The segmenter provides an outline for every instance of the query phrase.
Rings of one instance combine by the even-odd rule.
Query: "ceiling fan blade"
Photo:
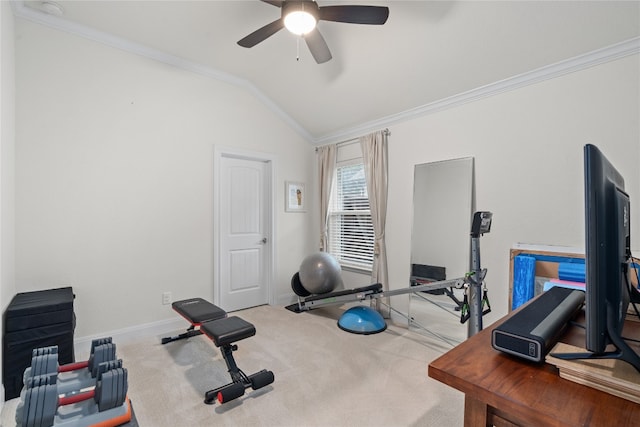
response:
[[[284,27],[284,22],[282,18],[279,19],[268,24],[250,34],[236,43],[243,47],[250,48],[263,41],[274,34],[280,30]]]
[[[326,42],[321,34],[316,27],[314,30],[304,36],[305,41],[312,55],[317,63],[320,64],[329,61],[332,57]]]
[[[284,1],[280,0],[281,1],[276,0],[270,1],[272,0],[260,0],[266,3],[270,4],[277,7],[282,7]]]
[[[385,23],[389,14],[389,7],[349,5],[339,5],[337,6],[324,6],[319,8],[319,19],[321,20],[348,23],[360,24],[381,25]]]

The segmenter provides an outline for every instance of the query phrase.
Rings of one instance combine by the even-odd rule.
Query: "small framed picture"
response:
[[[285,212],[306,212],[306,207],[305,209],[306,198],[305,187],[303,183],[286,181],[285,184]]]

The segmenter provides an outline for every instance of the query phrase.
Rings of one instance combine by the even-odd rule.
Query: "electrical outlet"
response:
[[[163,292],[162,297],[162,303],[163,305],[167,305],[172,303],[172,296],[171,292]]]

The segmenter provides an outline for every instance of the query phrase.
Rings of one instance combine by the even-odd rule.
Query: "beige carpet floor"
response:
[[[243,397],[223,405],[207,405],[202,402],[205,391],[230,382],[226,366],[219,351],[207,337],[201,336],[161,345],[159,336],[149,337],[134,343],[117,343],[117,351],[129,373],[129,396],[132,400],[139,425],[146,427],[209,426],[461,426],[463,422],[464,395],[428,377],[427,364],[451,347],[446,342],[392,324],[382,333],[364,336],[346,333],[335,325],[344,308],[331,307],[300,314],[293,313],[281,307],[262,306],[233,313],[254,324],[257,330],[256,336],[237,343],[239,347],[234,356],[240,368],[248,375],[265,368],[274,371],[275,383],[257,391],[249,389]],[[1,426],[13,427],[17,398],[4,404]],[[463,326],[454,322],[449,327],[462,330]],[[88,356],[80,351],[76,354],[79,360]],[[182,331],[168,331],[167,337]]]

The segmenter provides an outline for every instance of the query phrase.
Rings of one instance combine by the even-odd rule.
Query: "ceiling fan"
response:
[[[381,25],[385,23],[389,14],[389,7],[354,5],[320,6],[313,0],[284,0],[278,1],[260,0],[281,9],[281,18],[274,21],[264,26],[238,41],[239,46],[250,48],[263,41],[285,27],[293,33],[303,37],[312,55],[318,64],[329,61],[332,57],[329,49],[322,35],[316,27],[317,21],[321,20],[337,22],[358,24]]]

